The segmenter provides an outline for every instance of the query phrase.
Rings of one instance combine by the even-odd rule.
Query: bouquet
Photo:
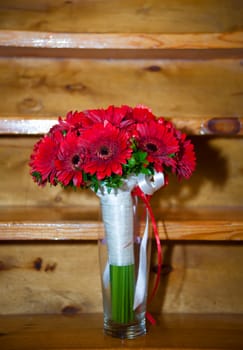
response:
[[[150,195],[165,182],[168,183],[168,173],[174,174],[179,180],[183,178],[189,179],[196,165],[194,147],[190,140],[170,122],[161,117],[156,117],[149,108],[139,105],[134,108],[124,105],[120,107],[110,106],[106,109],[95,109],[82,111],[69,112],[64,119],[60,117],[57,123],[35,145],[30,160],[31,174],[35,182],[42,186],[48,183],[54,186],[59,185],[65,188],[89,188],[96,192],[101,199],[103,220],[106,227],[107,239],[110,243],[108,263],[108,275],[103,278],[111,284],[111,318],[113,322],[125,324],[134,320],[134,310],[142,303],[145,296],[145,291],[140,298],[135,296],[135,278],[133,249],[130,241],[134,239],[130,233],[134,227],[131,194],[139,188],[145,196]],[[113,244],[115,233],[120,244]],[[143,289],[140,285],[138,293]]]
[[[157,118],[153,115],[152,111],[146,107],[140,106],[133,108],[125,105],[120,107],[111,106],[106,109],[96,109],[79,112],[69,112],[64,120],[59,116],[58,124],[54,125],[47,134],[36,143],[30,160],[31,174],[39,186],[48,183],[55,186],[59,184],[64,187],[83,188],[91,188],[96,192],[101,188],[105,187],[109,190],[121,187],[123,183],[129,176],[142,174],[153,176],[155,172],[172,173],[180,179],[190,177],[195,168],[195,156],[193,144],[187,139],[185,134],[176,129],[173,124],[161,117]]]

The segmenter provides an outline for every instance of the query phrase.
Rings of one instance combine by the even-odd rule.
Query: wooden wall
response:
[[[59,116],[64,116],[70,110],[105,107],[111,104],[147,105],[158,115],[171,119],[184,131],[188,132],[195,146],[198,161],[196,172],[190,180],[179,183],[171,177],[168,187],[155,194],[152,201],[164,250],[164,263],[159,291],[149,308],[156,313],[243,313],[243,253],[243,188],[242,184],[243,166],[242,150],[243,146],[243,31],[243,5],[241,0],[218,0],[122,1],[33,1],[0,1],[0,239],[0,314],[65,313],[102,312],[97,249],[97,231],[99,227],[99,203],[95,194],[88,191],[73,191],[47,187],[39,189],[30,178],[28,164],[33,145]],[[151,276],[152,287],[156,268],[156,252],[153,248]],[[219,117],[219,129],[208,129],[208,121]]]
[[[193,139],[196,149],[198,159],[196,172],[190,180],[179,183],[171,175],[169,186],[154,195],[153,201],[156,202],[156,207],[167,207],[171,208],[180,206],[183,207],[238,207],[242,205],[243,192],[242,181],[243,158],[242,157],[243,140],[241,137],[235,138],[206,137],[202,138],[194,137]],[[71,190],[64,190],[59,187],[50,187],[49,185],[44,188],[39,188],[32,180],[29,174],[29,168],[28,164],[33,145],[38,139],[38,137],[10,137],[2,136],[0,139],[0,156],[2,160],[0,172],[1,176],[0,189],[0,205],[17,206],[47,206],[56,207],[73,205],[98,206],[98,198],[90,191],[81,191],[75,192]]]
[[[123,104],[134,105],[142,103],[151,107],[156,115],[162,115],[166,117],[188,117],[192,118],[205,117],[209,119],[213,117],[241,117],[243,106],[242,98],[243,72],[242,59],[226,59],[200,60],[200,52],[197,60],[163,59],[141,59],[137,60],[131,59],[88,59],[71,59],[63,58],[57,59],[41,58],[1,58],[0,63],[0,90],[2,102],[0,108],[1,116],[8,116],[12,115],[56,117],[60,115],[64,116],[70,110],[80,110],[97,107],[106,107],[111,104],[119,105]]]
[[[0,297],[0,304],[1,314],[70,313],[87,313],[102,312],[102,302],[100,284],[98,260],[98,251],[96,242],[88,242],[50,243],[5,243],[0,245],[0,278],[1,282]],[[164,263],[159,290],[149,306],[150,311],[157,314],[162,313],[228,313],[243,314],[242,296],[243,290],[242,280],[243,275],[241,267],[243,262],[242,251],[242,245],[237,244],[193,243],[163,243],[164,255]],[[154,283],[156,267],[156,255],[154,250],[151,267],[151,289]]]
[[[166,0],[162,2],[158,0],[150,0],[146,2],[139,0],[130,0],[116,1],[115,7],[113,1],[97,0],[92,1],[86,0],[79,1],[43,0],[38,1],[38,3],[27,0],[23,1],[13,0],[9,0],[8,3],[1,1],[0,7],[1,11],[0,18],[1,28],[9,30],[30,30],[38,32],[45,31],[49,32],[103,33],[185,33],[230,32],[242,29],[242,4],[240,0],[234,0],[230,1],[224,0],[199,0],[195,2],[191,0]]]

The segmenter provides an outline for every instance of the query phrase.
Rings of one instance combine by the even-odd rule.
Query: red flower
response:
[[[54,134],[56,132],[61,132],[62,134],[63,135],[67,133],[70,129],[70,124],[69,126],[67,122],[60,117],[58,119],[58,123],[52,126],[49,131],[49,134]]]
[[[65,186],[72,184],[77,187],[84,185],[83,180],[83,175],[82,173],[85,156],[85,150],[82,144],[81,144],[79,136],[74,132],[69,132],[65,137],[61,143],[60,146],[55,164],[57,171],[56,175],[58,180]]]
[[[156,119],[154,115],[153,115],[151,110],[146,107],[142,105],[137,105],[133,110],[133,118],[134,122],[139,123],[147,122],[151,120],[155,120]]]
[[[103,180],[106,176],[110,176],[113,174],[122,175],[122,164],[125,164],[127,160],[131,157],[132,151],[129,142],[128,136],[126,132],[114,126],[108,122],[100,123],[95,125],[91,128],[87,130],[82,134],[82,138],[89,152],[87,161],[84,165],[84,170],[91,175],[96,174],[98,180]]]
[[[196,158],[193,144],[189,141],[191,140],[186,140],[186,135],[184,134],[180,134],[180,132],[177,132],[178,137],[180,135],[179,143],[179,151],[176,155],[176,167],[174,172],[175,172],[178,177],[179,181],[183,178],[189,179],[195,169],[196,165]]]
[[[45,135],[35,146],[30,161],[31,173],[36,181],[41,185],[45,185],[48,180],[52,185],[56,185],[56,178],[55,180],[56,172],[55,161],[57,153],[59,147],[59,143],[63,136],[59,131],[56,131],[51,134]],[[42,178],[36,176],[37,172]]]
[[[164,171],[163,166],[175,167],[175,161],[172,156],[178,151],[178,143],[177,139],[174,135],[173,131],[167,128],[163,124],[159,124],[155,121],[150,121],[150,122],[137,125],[138,139],[138,147],[144,151],[148,153],[148,161],[154,164],[155,171]]]
[[[84,112],[89,119],[94,123],[103,123],[106,121],[110,122],[113,125],[120,128],[127,128],[131,123],[132,125],[133,121],[131,117],[132,115],[132,108],[128,106],[124,105],[120,107],[110,106],[106,109],[102,109],[90,110]]]
[[[66,116],[65,120],[72,130],[77,130],[83,128],[85,129],[91,126],[93,123],[87,116],[84,112],[80,112],[76,111],[74,112],[69,112]]]
[[[65,187],[69,186],[80,187],[90,187],[97,190],[100,181],[105,180],[106,185],[111,188],[117,188],[122,183],[117,176],[126,179],[130,174],[149,173],[154,170],[160,172],[164,172],[167,177],[167,171],[172,171],[179,178],[189,178],[195,169],[196,159],[193,146],[190,141],[186,140],[186,135],[177,130],[172,123],[161,117],[157,118],[153,115],[152,111],[145,106],[139,105],[134,108],[124,105],[120,107],[110,106],[106,109],[96,109],[79,112],[69,112],[63,120],[60,116],[58,122],[50,130],[34,147],[30,160],[31,173],[35,181],[40,185],[44,185],[48,182],[54,185],[60,183]]]

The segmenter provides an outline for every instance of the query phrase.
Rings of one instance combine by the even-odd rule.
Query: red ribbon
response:
[[[158,266],[155,283],[152,291],[150,297],[149,295],[148,303],[150,303],[154,297],[157,291],[159,285],[161,273],[162,265],[162,247],[161,247],[159,235],[157,226],[155,218],[150,204],[150,200],[151,196],[147,195],[137,186],[136,186],[132,193],[133,193],[133,195],[137,196],[142,199],[142,200],[145,204],[147,209],[148,210],[152,225],[155,239],[157,248],[157,253],[158,257],[157,258],[158,262]],[[152,315],[147,312],[146,315],[147,319],[152,323],[150,324],[154,324],[156,323]]]

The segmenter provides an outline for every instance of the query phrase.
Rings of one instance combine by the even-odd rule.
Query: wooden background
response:
[[[241,0],[225,0],[115,1],[7,1],[0,1],[0,235],[2,240],[0,247],[0,314],[71,313],[90,313],[102,311],[96,230],[99,217],[99,203],[96,195],[88,191],[66,191],[60,188],[38,188],[30,178],[28,163],[33,146],[43,132],[43,127],[70,110],[105,107],[111,104],[147,105],[158,115],[173,119],[180,128],[188,132],[195,146],[198,161],[196,172],[190,180],[179,183],[171,177],[168,187],[155,194],[152,200],[164,250],[164,263],[159,291],[149,308],[156,313],[243,313],[243,209],[243,156],[242,120],[243,114],[243,4]],[[239,118],[239,131],[234,135],[220,134],[202,135],[206,123],[213,118]],[[152,256],[151,287],[154,279],[156,267],[156,251],[154,247]],[[44,232],[49,241],[33,241],[39,231]],[[79,237],[74,232],[80,223],[82,232]],[[26,239],[21,241],[21,233]]]
[[[1,0],[0,7],[1,11],[0,18],[1,28],[7,30],[20,30],[42,32],[83,33],[165,33],[219,33],[236,32],[242,30],[242,4],[240,0],[231,0],[230,2],[226,0],[199,0],[196,2],[192,0],[166,0],[162,2],[158,0],[150,0],[145,2],[140,0],[116,0],[115,2],[102,0],[63,1],[59,0],[41,0],[37,3],[26,0],[22,1],[16,0],[9,0],[7,4],[5,1]]]
[[[154,195],[153,200],[157,208],[169,207],[170,208],[181,206],[182,207],[237,207],[242,205],[243,191],[242,183],[243,165],[242,151],[243,145],[243,141],[241,137],[236,138],[194,137],[193,140],[195,144],[198,159],[196,172],[190,180],[178,183],[176,179],[170,176],[170,185]],[[49,185],[44,188],[39,188],[32,180],[29,174],[29,168],[28,164],[33,145],[39,139],[36,137],[7,137],[2,136],[0,140],[1,173],[0,192],[0,205],[17,206],[45,206],[56,207],[73,205],[98,206],[98,198],[90,191],[86,191],[80,190],[76,192],[69,190],[64,190],[59,187],[50,187]]]
[[[213,117],[241,117],[243,106],[242,98],[243,72],[243,64],[241,59],[186,60],[152,59],[144,60],[124,59],[100,60],[86,59],[12,58],[1,58],[0,63],[0,85],[1,99],[0,114],[5,117],[13,115],[52,117],[65,116],[68,110],[80,110],[97,107],[106,107],[111,104],[119,105],[126,104],[134,106],[139,103],[150,106],[156,115],[162,115],[166,117],[188,117],[192,118],[205,117],[209,119]]]
[[[0,300],[1,314],[28,314],[55,313],[69,314],[102,312],[102,303],[99,274],[97,242],[88,242],[50,243],[40,243],[36,244],[23,242],[18,244],[8,243],[0,244],[0,273],[1,279]],[[242,314],[243,310],[242,295],[243,291],[242,280],[242,254],[242,246],[238,244],[192,243],[181,243],[163,243],[164,253],[164,266],[159,290],[149,306],[149,310],[155,314],[164,313],[227,313]],[[156,266],[155,251],[152,258],[151,289],[154,282]]]

